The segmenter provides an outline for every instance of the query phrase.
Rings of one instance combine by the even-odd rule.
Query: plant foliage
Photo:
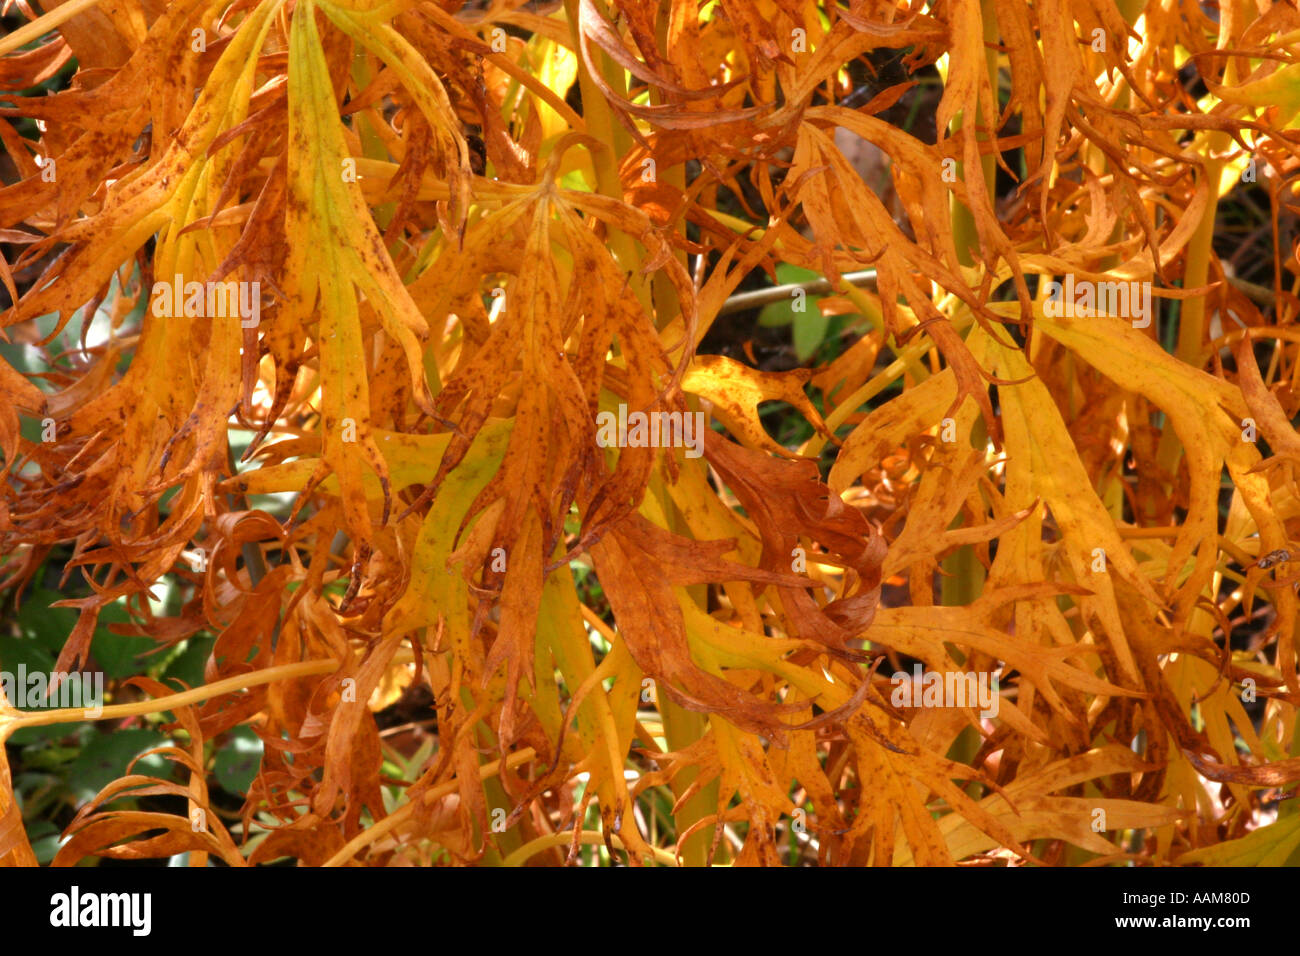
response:
[[[11,167],[0,197],[8,361],[0,360],[0,583],[13,602],[54,556],[65,563],[67,622],[52,669],[86,668],[102,614],[126,608],[114,631],[163,654],[202,648],[194,688],[142,668],[114,676],[102,720],[167,731],[154,756],[78,803],[53,862],[174,857],[238,866],[290,859],[305,865],[560,864],[577,858],[672,863],[875,865],[1284,862],[1296,849],[1295,813],[1275,803],[1300,777],[1295,585],[1287,570],[1300,524],[1296,262],[1300,17],[1293,2],[1146,3],[1129,0],[659,0],[464,3],[453,0],[68,0],[38,18],[24,0],[8,0],[17,27],[0,44],[0,133]],[[768,326],[794,332],[800,368],[701,351],[735,294],[780,274],[830,282]],[[687,447],[602,447],[596,421],[619,410],[710,416],[700,457]],[[890,672],[997,672],[999,708],[899,706]],[[1049,282],[1151,283],[1155,319],[1051,308]],[[1252,191],[1265,284],[1236,281],[1221,256],[1232,196]],[[36,862],[8,762],[0,762],[0,861]],[[261,290],[257,319],[191,302],[187,285],[231,282]],[[432,700],[415,736],[393,737],[378,719],[423,687]],[[0,737],[80,716],[14,708],[0,696]],[[861,63],[896,52],[907,79],[856,93]],[[846,153],[863,140],[882,157],[886,186],[874,186]],[[254,773],[217,746],[234,735],[262,754]],[[215,784],[247,792],[237,814],[213,802]]]

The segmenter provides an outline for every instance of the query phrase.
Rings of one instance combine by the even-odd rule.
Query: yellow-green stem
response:
[[[569,832],[560,832],[536,838],[508,856],[501,864],[506,867],[514,867],[523,866],[530,858],[551,847],[572,845],[574,835]],[[599,831],[582,831],[578,837],[578,842],[583,845],[605,845],[605,834]],[[667,866],[674,867],[678,865],[675,856],[669,851],[656,847],[652,847],[656,861]],[[626,848],[618,836],[610,834],[610,841],[614,848],[621,850]]]
[[[970,266],[975,262],[974,252],[979,247],[978,232],[971,209],[952,194],[950,198],[950,226],[959,260],[963,265]],[[998,95],[998,52],[996,48],[999,36],[994,0],[981,0],[985,44],[994,44],[993,48],[985,47],[986,63],[996,107]],[[981,171],[986,192],[991,199],[995,196],[996,180],[996,155],[991,152],[981,157]],[[989,130],[981,140],[989,138],[994,132],[993,127],[998,117],[984,117],[982,108],[972,123],[972,135],[979,135],[975,131],[981,123]],[[953,119],[950,125],[950,133],[958,132],[968,118],[963,113]],[[957,162],[958,176],[965,182],[964,163]]]
[[[972,547],[966,545],[942,562],[941,567],[948,576],[941,579],[941,598],[944,606],[965,606],[977,599],[982,591],[985,575]],[[951,225],[960,262],[969,266],[974,264],[974,252],[978,245],[978,233],[971,210],[960,203],[954,195],[951,199]],[[999,33],[994,0],[981,0],[986,66],[994,98],[994,110],[996,114],[998,94],[998,49]],[[981,157],[983,184],[987,196],[992,200],[996,193],[996,157],[991,152]],[[986,117],[980,109],[973,127],[983,125],[987,131],[981,139],[991,139],[998,116]],[[967,119],[964,115],[955,119],[951,125],[954,133],[961,121]],[[972,128],[971,135],[980,135]]]
[[[458,791],[460,783],[456,778],[432,788],[417,798],[405,804],[383,819],[377,822],[358,835],[321,866],[328,867],[337,867],[345,864],[362,849],[406,822],[420,805],[429,805],[440,799]],[[524,749],[483,765],[479,769],[480,779],[486,779],[500,772],[503,765],[512,768],[536,759],[536,752],[531,748]]]
[[[590,150],[591,159],[597,179],[597,191],[606,197],[622,201],[624,197],[618,169],[618,157],[625,154],[631,142],[629,135],[616,121],[604,96],[595,83],[581,55],[583,42],[579,29],[578,0],[565,0],[565,9],[575,49],[578,53],[578,75],[582,100],[582,111],[587,133],[605,147]],[[610,248],[621,269],[629,274],[630,286],[646,314],[653,314],[649,289],[640,271],[641,258],[637,251],[637,245],[631,236],[610,226],[609,231]],[[610,87],[618,93],[625,85],[621,71],[596,49],[591,55],[601,64],[602,74]],[[606,13],[602,0],[592,0],[602,15]]]
[[[682,749],[700,740],[707,730],[708,720],[706,715],[687,710],[661,695],[659,702],[668,749],[674,751]],[[673,817],[679,835],[703,817],[716,812],[717,782],[699,790]],[[707,865],[707,854],[712,841],[712,831],[706,827],[693,833],[684,843],[679,842],[678,849],[685,867],[702,867]],[[690,767],[682,770],[672,781],[672,791],[678,800],[698,775],[698,768]]]
[[[110,720],[161,712],[201,702],[212,697],[276,681],[332,672],[338,668],[338,662],[331,659],[324,659],[282,665],[224,679],[205,686],[155,699],[104,707],[97,713],[90,713],[84,708],[63,708],[37,712],[19,712],[19,716],[12,718],[7,727],[0,728],[0,742],[16,729],[89,720]]]
[[[678,850],[685,866],[702,867],[707,865],[713,831],[703,827],[684,842],[680,842],[680,835],[700,820],[717,811],[718,783],[714,781],[701,788],[674,815],[678,838]],[[665,694],[659,694],[659,705],[667,747],[671,751],[679,751],[697,742],[708,731],[708,716],[674,704]],[[673,533],[690,536],[690,530],[668,493],[662,479],[657,476],[653,479],[652,487],[670,521]],[[675,798],[680,798],[698,776],[697,767],[683,769],[673,780],[672,787]],[[707,584],[687,587],[688,593],[700,608],[707,611]],[[683,467],[703,467],[699,462],[685,462]],[[692,397],[692,405],[698,402]]]
[[[30,42],[37,40],[63,23],[98,5],[101,0],[71,0],[21,27],[0,40],[0,56],[4,56]]]

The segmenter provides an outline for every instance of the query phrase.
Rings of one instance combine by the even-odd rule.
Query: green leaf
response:
[[[804,318],[814,312],[820,315],[820,310],[816,307],[820,297],[807,296],[804,300],[805,312],[797,313],[793,310],[794,298],[790,297],[765,305],[760,312],[758,321],[760,325],[767,327],[777,327],[791,324],[797,318]],[[781,263],[776,266],[777,285],[807,282],[821,278],[819,273],[785,263]]]
[[[0,663],[5,671],[12,675],[12,680],[16,682],[19,678],[20,665],[25,665],[26,674],[39,672],[45,675],[47,680],[55,664],[55,657],[37,640],[25,637],[2,636],[0,640]],[[13,686],[6,689],[13,690]]]
[[[176,679],[189,688],[197,687],[203,683],[205,665],[215,642],[215,638],[204,636],[197,636],[187,639],[180,653],[168,663],[161,680],[167,682]]]
[[[48,589],[37,588],[25,596],[17,616],[19,632],[22,637],[34,641],[56,657],[77,622],[78,612],[73,608],[49,606],[66,596]]]
[[[829,317],[825,316],[815,304],[810,303],[808,311],[797,315],[793,324],[793,341],[796,355],[801,362],[807,362],[814,354],[825,338]]]
[[[1255,830],[1241,838],[1185,853],[1178,858],[1177,865],[1201,864],[1209,866],[1235,866],[1268,867],[1293,866],[1300,864],[1300,816],[1291,816]]]
[[[238,726],[231,732],[230,739],[217,753],[214,764],[214,772],[218,781],[223,788],[232,794],[245,795],[258,773],[264,748],[262,741],[253,730],[245,726]]]
[[[12,733],[7,743],[14,746],[25,746],[31,744],[41,745],[37,750],[42,757],[52,756],[57,763],[59,755],[64,753],[65,748],[53,747],[50,743],[68,736],[72,724],[55,724],[41,726],[20,728]],[[37,766],[28,760],[24,753],[24,766]],[[77,750],[71,749],[70,755],[75,756]]]
[[[108,629],[108,624],[123,624],[129,622],[129,615],[121,604],[111,604],[100,612],[99,625],[92,640],[91,651],[93,658],[107,678],[123,678],[142,674],[148,669],[150,659],[140,656],[156,647],[155,642],[148,638],[115,634]]]
[[[62,842],[59,828],[49,821],[42,820],[30,824],[27,831],[30,842],[39,864],[46,865],[52,861]]]
[[[143,752],[166,743],[168,739],[159,732],[141,728],[129,728],[95,735],[69,769],[70,791],[79,805],[93,798],[104,786],[125,775],[131,760]],[[162,756],[154,755],[137,762],[134,773],[168,778],[169,764]]]

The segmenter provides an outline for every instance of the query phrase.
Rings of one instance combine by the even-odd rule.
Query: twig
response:
[[[722,315],[757,308],[772,302],[790,298],[797,290],[816,295],[829,294],[835,291],[829,279],[820,278],[799,283],[789,283],[768,288],[738,293],[725,300],[717,314]],[[875,281],[877,273],[875,268],[856,272],[842,274],[842,280],[856,286],[869,284]]]
[[[1236,288],[1243,293],[1257,305],[1266,307],[1275,304],[1275,294],[1274,290],[1236,277],[1228,276],[1227,281]]]
[[[830,294],[836,291],[828,278],[820,278],[798,283],[789,283],[772,287],[738,293],[725,300],[717,315],[722,315],[759,308],[772,302],[790,298],[798,289],[812,295]],[[1234,277],[1226,277],[1228,282],[1261,307],[1274,304],[1275,294],[1272,289]],[[843,280],[854,286],[871,285],[876,279],[877,273],[875,269],[842,274]]]

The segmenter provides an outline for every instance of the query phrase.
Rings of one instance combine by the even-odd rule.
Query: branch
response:
[[[792,283],[739,293],[725,300],[717,314],[721,315],[758,308],[769,303],[790,298],[796,290],[802,290],[807,294],[822,295],[837,292],[829,279],[821,278],[800,283]],[[875,268],[861,271],[842,274],[842,279],[849,284],[857,286],[870,284],[875,281],[877,273]]]

